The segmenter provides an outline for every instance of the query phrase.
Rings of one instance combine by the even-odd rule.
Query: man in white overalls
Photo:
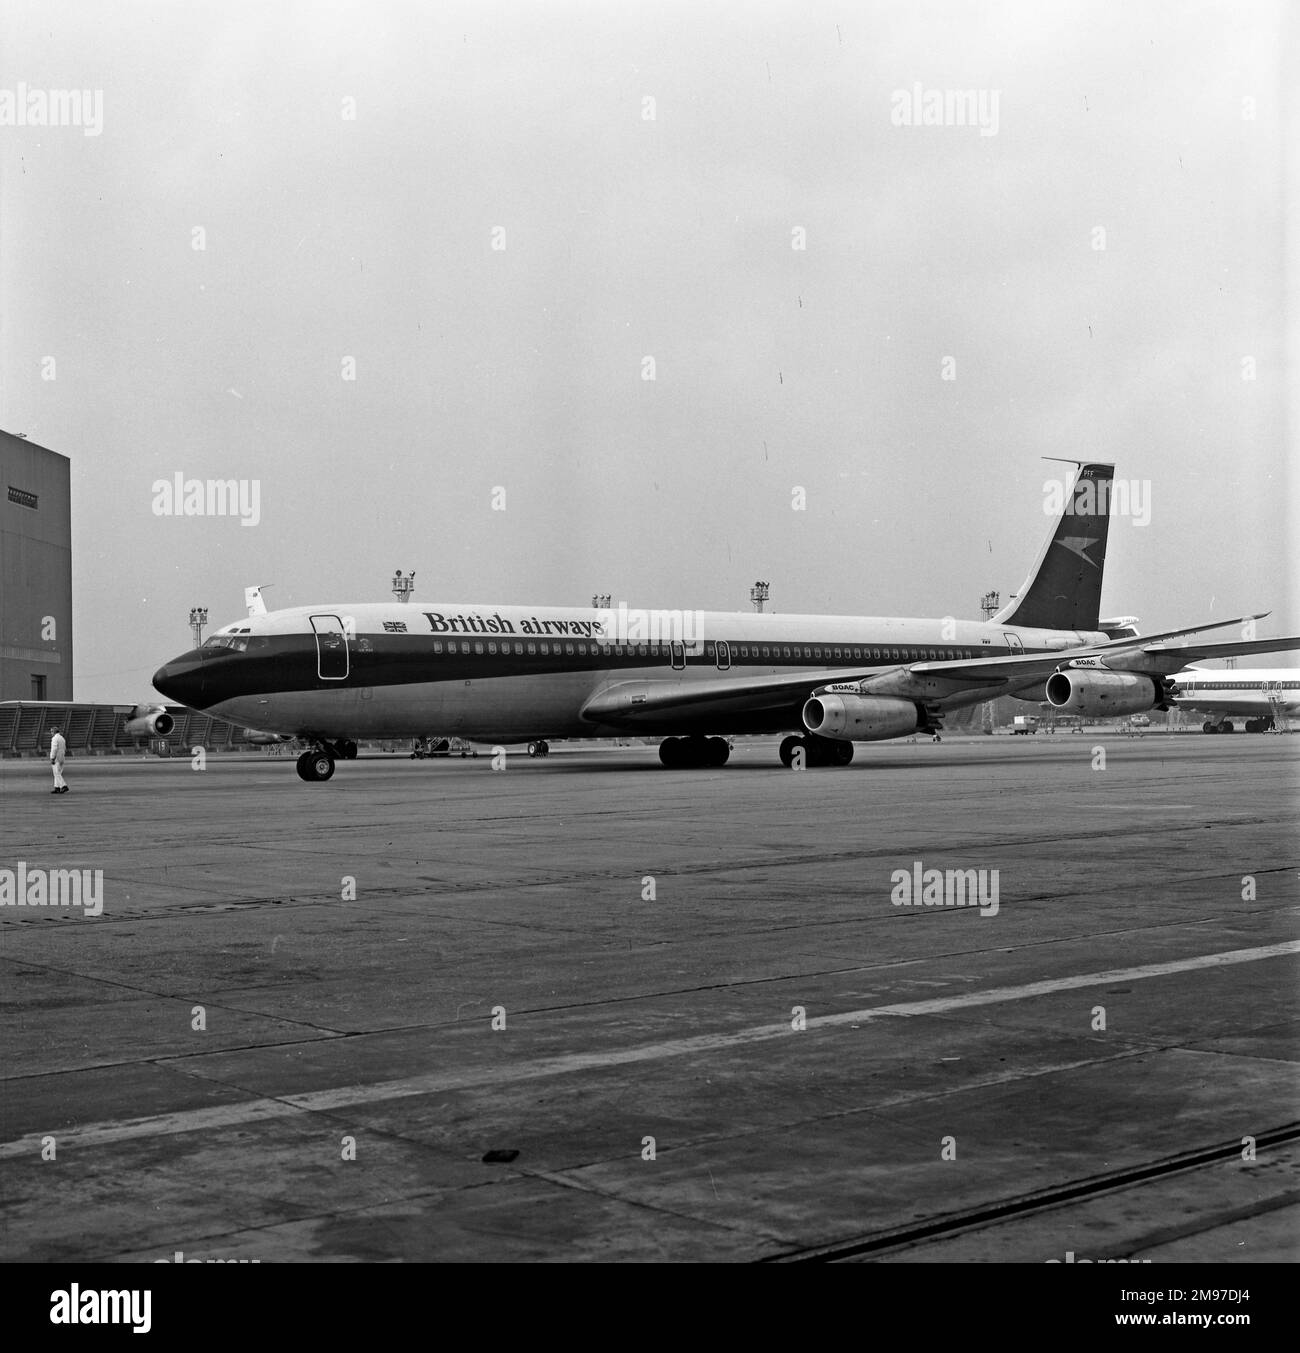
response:
[[[62,773],[66,750],[66,742],[59,727],[55,727],[51,733],[50,756],[53,771],[54,787],[50,793],[56,794],[67,793],[68,789]]]

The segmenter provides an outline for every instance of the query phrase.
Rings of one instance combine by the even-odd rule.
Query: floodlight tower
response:
[[[195,607],[190,609],[189,616],[189,624],[192,630],[194,648],[200,648],[202,644],[202,631],[208,620],[208,607]]]
[[[763,613],[764,605],[770,594],[770,582],[760,580],[755,582],[750,591],[750,599],[756,612]]]
[[[392,583],[392,592],[400,603],[408,603],[413,592],[415,571],[404,577],[400,569],[395,571]]]
[[[593,609],[600,610],[609,610],[611,605],[611,598],[612,594],[593,594],[591,601]]]
[[[992,590],[983,595],[980,602],[980,608],[986,622],[990,621],[1000,608],[1000,591]],[[995,713],[994,702],[990,700],[981,703],[981,730],[986,733],[992,734],[995,726]]]

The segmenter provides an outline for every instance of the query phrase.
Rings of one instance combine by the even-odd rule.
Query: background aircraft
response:
[[[1175,675],[1170,701],[1174,706],[1211,715],[1202,726],[1205,733],[1230,733],[1236,730],[1232,718],[1244,719],[1245,731],[1254,733],[1285,727],[1288,717],[1300,715],[1300,669],[1216,669],[1193,667]]]

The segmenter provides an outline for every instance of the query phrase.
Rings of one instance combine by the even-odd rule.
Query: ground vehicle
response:
[[[416,739],[410,755],[410,759],[420,759],[451,756],[458,753],[462,758],[471,756],[477,757],[478,753],[469,743],[459,737],[447,738],[428,737]]]
[[[1013,723],[1012,734],[1036,734],[1038,730],[1038,716],[1026,715],[1015,715]]]

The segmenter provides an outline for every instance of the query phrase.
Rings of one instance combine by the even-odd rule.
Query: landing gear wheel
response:
[[[842,766],[850,764],[853,759],[855,749],[853,743],[848,741],[839,741],[836,746],[834,756],[836,764]]]
[[[335,767],[334,758],[326,751],[310,751],[302,754],[297,760],[296,767],[298,775],[305,781],[312,782],[326,781],[332,777]]]
[[[730,746],[724,738],[718,737],[709,737],[707,741],[705,752],[705,764],[711,767],[720,767],[726,764],[730,754]]]
[[[790,768],[793,763],[795,750],[803,745],[803,739],[792,735],[782,739],[779,750],[779,756],[782,763],[786,768]]]
[[[352,760],[356,759],[358,749],[355,741],[345,740],[338,744],[338,750],[342,759]]]
[[[659,756],[662,764],[668,768],[679,768],[684,764],[682,740],[675,738],[666,738],[659,746]]]
[[[1224,719],[1219,726],[1219,732],[1230,734],[1235,731],[1235,726],[1231,721]]]
[[[1212,734],[1217,732],[1218,730],[1217,726],[1212,722],[1207,720],[1207,721],[1203,723],[1202,731],[1206,734]]]

